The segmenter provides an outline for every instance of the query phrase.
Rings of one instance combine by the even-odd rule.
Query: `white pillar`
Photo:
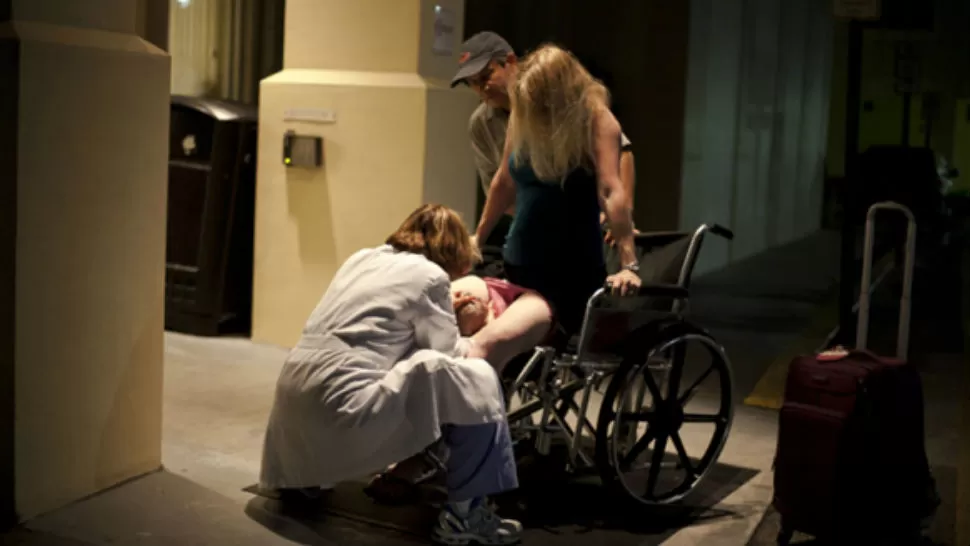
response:
[[[284,69],[261,83],[252,337],[256,340],[289,347],[296,342],[308,315],[318,301],[339,265],[356,250],[380,244],[416,206],[433,200],[456,208],[470,224],[475,221],[476,177],[467,134],[468,119],[478,100],[468,89],[451,90],[447,84],[457,68],[458,51],[463,35],[464,0],[288,0],[286,8]],[[282,161],[283,140],[286,130],[323,137],[324,159],[320,168],[287,168]],[[286,112],[303,111],[303,116],[332,115],[335,121],[326,124],[284,117]],[[440,40],[435,45],[435,22]]]
[[[0,144],[0,314],[0,365],[5,380],[12,380],[16,420],[6,440],[14,441],[15,510],[24,519],[49,511],[143,473],[160,468],[164,273],[169,100],[169,57],[139,36],[140,4],[129,0],[12,0],[10,20],[0,23]]]

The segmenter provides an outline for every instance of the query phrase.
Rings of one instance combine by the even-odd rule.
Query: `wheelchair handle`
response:
[[[733,240],[735,234],[729,229],[716,223],[708,225],[708,231],[713,234],[724,238],[728,240]]]

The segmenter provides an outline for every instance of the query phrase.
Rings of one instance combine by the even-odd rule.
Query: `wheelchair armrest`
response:
[[[650,283],[645,283],[640,286],[639,292],[635,297],[666,297],[678,299],[686,299],[689,295],[688,289],[677,285]],[[611,289],[609,285],[604,286],[604,295],[609,296]]]

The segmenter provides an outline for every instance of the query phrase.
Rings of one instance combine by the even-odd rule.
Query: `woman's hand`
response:
[[[606,281],[611,290],[611,294],[623,296],[636,295],[638,292],[642,282],[638,274],[628,269],[625,269],[617,273],[608,277]]]

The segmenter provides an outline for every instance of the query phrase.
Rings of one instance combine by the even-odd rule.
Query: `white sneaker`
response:
[[[460,515],[452,503],[448,503],[441,511],[437,524],[433,532],[433,539],[436,543],[451,545],[465,545],[474,543],[482,545],[506,545],[519,543],[523,528],[520,522],[510,519],[502,519],[482,500],[473,503],[465,516]]]

